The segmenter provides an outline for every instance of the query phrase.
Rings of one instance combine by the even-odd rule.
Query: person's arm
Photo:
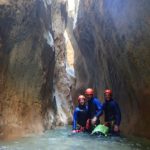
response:
[[[95,115],[95,117],[97,117],[101,116],[103,112],[102,105],[98,99],[97,100],[96,98],[95,103],[97,107],[97,111]]]
[[[118,126],[120,125],[121,121],[121,112],[119,106],[117,102],[114,102],[115,116],[115,123],[114,124]]]
[[[78,108],[75,108],[73,116],[73,130],[76,130],[77,120],[77,118]]]
[[[102,115],[103,111],[102,110],[102,106],[99,100],[97,99],[96,98],[94,102],[97,108],[95,116],[93,117],[91,122],[94,126],[99,116]]]
[[[106,104],[105,101],[102,105],[102,111],[105,111]]]

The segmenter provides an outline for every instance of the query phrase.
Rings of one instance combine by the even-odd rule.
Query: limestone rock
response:
[[[150,117],[149,113],[150,103],[150,55],[150,21],[150,8],[149,10],[150,2],[146,0],[128,0],[124,1],[120,0],[98,0],[94,1],[86,0],[80,0],[78,12],[78,16],[74,31],[80,50],[76,53],[75,68],[77,81],[76,85],[77,89],[83,90],[87,87],[93,87],[100,98],[103,99],[103,92],[105,88],[112,88],[114,95],[121,107],[122,115],[122,131],[131,134],[148,137],[150,138]]]
[[[65,38],[64,34],[67,24],[68,13],[67,12],[67,0],[18,0],[14,1],[6,0],[1,0],[0,3],[0,138],[13,138],[33,133],[41,133],[46,129],[50,129],[57,125],[62,125],[66,124],[72,120],[72,111],[73,105],[71,95],[72,86],[74,78],[69,75],[67,66]]]

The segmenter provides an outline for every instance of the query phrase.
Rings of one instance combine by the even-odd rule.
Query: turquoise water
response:
[[[98,137],[89,135],[85,133],[83,133],[71,134],[71,128],[69,127],[62,127],[60,128],[56,128],[58,129],[48,131],[41,135],[37,135],[30,137],[26,137],[19,140],[3,142],[1,140],[0,145],[0,150],[150,150],[150,143],[144,140],[142,140],[134,138],[130,139],[117,137]]]

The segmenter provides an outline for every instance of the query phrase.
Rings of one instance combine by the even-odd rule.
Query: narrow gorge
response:
[[[113,95],[121,107],[122,117],[121,131],[127,135],[133,135],[148,138],[150,138],[150,118],[149,114],[150,102],[150,41],[150,1],[146,0],[89,0],[13,0],[0,0],[0,139],[11,139],[35,133],[42,133],[46,130],[52,129],[56,126],[70,124],[72,119],[72,113],[78,95],[84,92],[85,88],[90,87],[94,88],[98,97],[104,102],[103,92],[105,88],[111,88],[113,91]]]

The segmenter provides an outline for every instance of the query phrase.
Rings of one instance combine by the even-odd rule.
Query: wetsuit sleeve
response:
[[[77,117],[78,109],[77,107],[74,111],[73,118],[73,130],[76,130],[77,121]]]
[[[116,103],[118,102],[114,102],[115,116],[115,124],[119,126],[121,122],[121,112],[118,104]]]
[[[97,107],[97,110],[95,116],[98,117],[101,115],[102,115],[103,111],[102,109],[102,105],[99,100],[95,100],[95,103]]]

